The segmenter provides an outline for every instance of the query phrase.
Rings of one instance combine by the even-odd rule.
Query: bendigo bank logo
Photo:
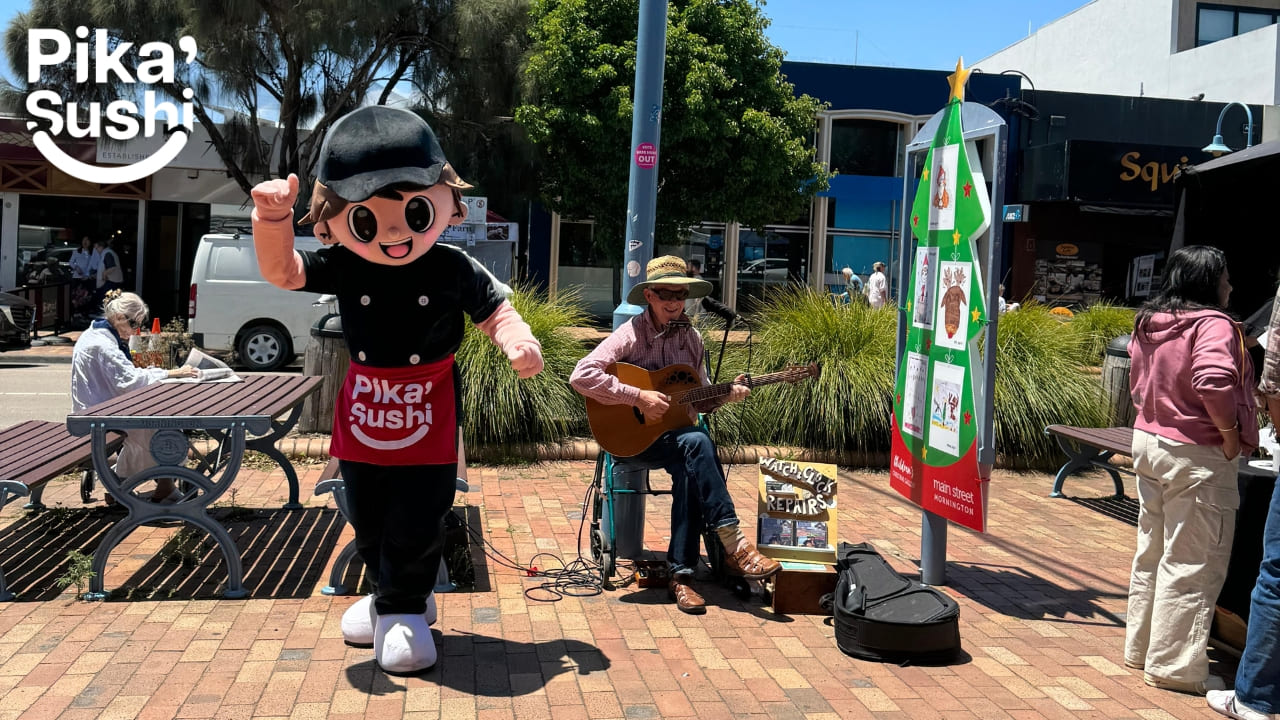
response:
[[[381,378],[373,378],[357,373],[352,386],[348,419],[352,435],[363,444],[376,450],[400,450],[415,445],[428,434],[432,420],[431,404],[423,402],[432,390],[432,382],[393,383]]]
[[[112,184],[130,182],[153,174],[175,159],[186,143],[193,127],[192,90],[186,87],[181,94],[186,101],[179,106],[171,102],[157,102],[157,90],[146,89],[133,99],[117,99],[103,107],[96,101],[81,109],[76,102],[64,102],[60,93],[52,88],[32,91],[26,98],[26,112],[44,122],[28,122],[36,147],[53,165],[67,174],[89,182]],[[66,33],[55,29],[30,29],[28,36],[28,85],[40,83],[42,67],[62,65],[70,58],[74,47],[75,83],[88,83],[91,68],[94,82],[105,85],[114,79],[127,86],[141,87],[150,84],[173,84],[175,80],[175,49],[165,42],[147,42],[136,50],[136,78],[124,62],[133,50],[133,42],[113,43],[105,29],[95,29],[92,51],[88,42],[89,30],[81,25],[74,33],[81,41],[73,43]],[[85,163],[67,155],[52,139],[65,134],[72,138],[108,138],[117,142],[169,132],[169,137],[158,152],[131,165],[104,167]],[[188,65],[195,60],[197,45],[192,36],[182,36],[177,43]],[[164,129],[156,128],[161,114],[165,117]]]

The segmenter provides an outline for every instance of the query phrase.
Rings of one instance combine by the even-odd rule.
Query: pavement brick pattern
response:
[[[355,598],[321,596],[332,560],[352,535],[325,498],[311,496],[322,464],[302,466],[303,512],[280,512],[287,493],[282,473],[247,467],[218,510],[243,552],[248,600],[219,599],[221,557],[176,527],[141,527],[112,554],[105,585],[134,599],[84,603],[55,585],[70,550],[90,552],[110,522],[99,502],[82,507],[75,482],[56,482],[44,495],[52,510],[32,517],[14,503],[0,515],[0,562],[20,599],[0,606],[0,718],[327,718],[646,719],[675,717],[833,720],[837,718],[1129,718],[1147,720],[1216,717],[1200,698],[1154,690],[1121,664],[1126,589],[1134,538],[1131,504],[1048,499],[1050,475],[997,472],[991,485],[989,534],[951,529],[947,590],[959,600],[965,658],[949,667],[907,667],[854,660],[836,650],[829,620],[814,616],[776,617],[756,598],[743,602],[719,585],[699,583],[710,604],[705,617],[683,615],[662,591],[631,588],[549,602],[539,580],[479,557],[478,590],[439,595],[441,663],[423,678],[390,678],[373,668],[372,651],[345,647],[339,617]],[[582,499],[593,469],[590,462],[554,462],[511,467],[472,467],[470,492],[461,498],[495,548],[519,563],[550,567],[577,556]],[[913,574],[920,541],[920,512],[892,492],[882,471],[841,470],[841,540],[871,542],[901,571]],[[755,467],[732,466],[729,483],[746,525],[754,524]],[[669,500],[649,498],[645,541],[649,549],[665,549]],[[1108,479],[1073,480],[1067,491],[1098,498],[1111,486]],[[1234,661],[1213,650],[1215,672],[1232,676]]]

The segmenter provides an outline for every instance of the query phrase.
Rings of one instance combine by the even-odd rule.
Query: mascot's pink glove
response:
[[[291,173],[287,180],[275,179],[263,182],[254,187],[251,192],[255,207],[252,213],[253,234],[258,264],[263,277],[276,286],[290,290],[300,288],[305,284],[305,273],[301,257],[294,250],[292,208],[298,193],[298,177]]]
[[[508,301],[504,300],[497,310],[486,320],[476,325],[506,354],[519,378],[529,378],[539,373],[544,367],[540,343],[533,335],[530,328]]]

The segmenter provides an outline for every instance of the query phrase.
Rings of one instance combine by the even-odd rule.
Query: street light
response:
[[[1217,121],[1215,134],[1210,144],[1202,149],[1205,152],[1210,153],[1217,157],[1225,153],[1232,152],[1232,149],[1225,144],[1222,135],[1222,121],[1228,109],[1235,104],[1243,108],[1247,115],[1246,132],[1246,148],[1252,147],[1252,137],[1253,123],[1251,111],[1246,104],[1238,102],[1231,102],[1224,106]]]

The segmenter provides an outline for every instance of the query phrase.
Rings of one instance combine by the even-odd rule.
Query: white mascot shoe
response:
[[[346,643],[354,647],[373,647],[374,643],[377,615],[374,605],[375,595],[369,594],[360,599],[344,612],[341,623],[343,638]],[[434,625],[438,616],[436,600],[433,593],[428,596],[424,616],[427,626]]]
[[[374,640],[375,659],[379,667],[388,674],[401,675],[411,675],[428,670],[436,664],[437,652],[431,632],[424,615],[414,614],[390,614],[378,616],[375,627]]]

